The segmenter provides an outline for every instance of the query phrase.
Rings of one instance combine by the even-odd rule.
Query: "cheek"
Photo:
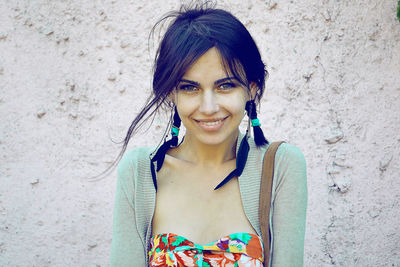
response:
[[[224,99],[223,104],[224,102],[224,108],[228,110],[229,110],[230,113],[240,116],[242,119],[245,112],[245,108],[246,102],[247,101],[246,96],[242,94],[238,94],[238,95]]]
[[[177,95],[179,96],[176,99],[176,104],[178,112],[181,117],[181,119],[184,119],[184,117],[190,116],[197,108],[199,100],[198,102],[195,97],[189,97],[181,96]]]

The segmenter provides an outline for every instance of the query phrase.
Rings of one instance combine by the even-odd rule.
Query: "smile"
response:
[[[226,119],[227,118],[221,118],[223,119],[209,120],[195,120],[196,122],[203,130],[208,131],[216,131],[220,129],[223,125]]]
[[[201,121],[198,123],[203,124],[209,126],[220,124],[222,121],[223,120],[217,120],[219,121],[209,122],[203,122]]]

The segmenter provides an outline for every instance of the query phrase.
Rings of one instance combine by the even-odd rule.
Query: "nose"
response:
[[[213,90],[205,90],[202,95],[199,111],[207,115],[211,115],[219,111],[219,107],[218,102],[214,93]]]

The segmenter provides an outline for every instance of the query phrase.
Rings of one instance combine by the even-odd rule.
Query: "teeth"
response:
[[[221,123],[221,120],[217,120],[219,121],[209,122],[201,122],[201,124],[203,124],[207,126],[212,126],[217,125]]]

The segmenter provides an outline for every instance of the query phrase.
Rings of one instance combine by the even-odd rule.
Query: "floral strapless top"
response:
[[[259,266],[263,266],[263,247],[261,238],[256,235],[248,233],[235,233],[221,238],[216,241],[203,246],[194,243],[184,237],[171,233],[165,233],[154,236],[151,240],[149,254],[149,266],[203,266],[244,266],[248,267]]]

